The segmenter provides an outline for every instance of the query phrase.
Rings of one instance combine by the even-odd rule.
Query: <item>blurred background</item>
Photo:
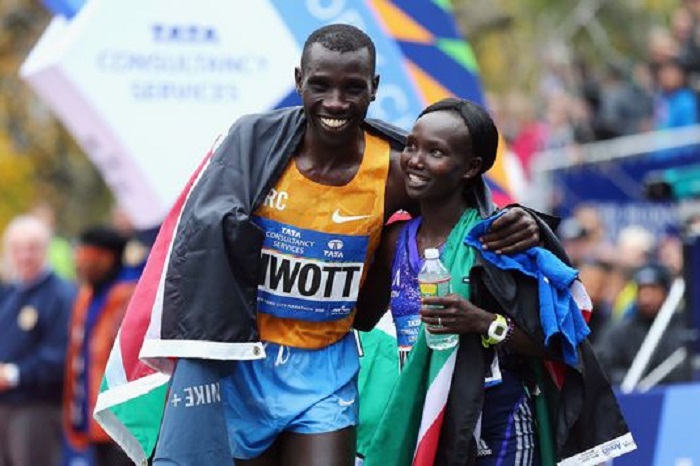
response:
[[[676,0],[561,1],[557,0],[470,0],[454,2],[454,15],[474,51],[489,108],[507,140],[511,141],[527,173],[531,169],[533,154],[539,150],[589,142],[653,129],[651,99],[655,88],[651,67],[667,58],[689,52],[693,72],[692,50],[684,51],[688,42],[692,43],[693,3]],[[37,96],[19,77],[19,68],[51,20],[52,12],[39,0],[3,0],[0,5],[0,185],[2,192],[0,207],[0,227],[5,225],[10,217],[42,201],[62,213],[56,220],[57,231],[68,236],[74,235],[83,225],[104,219],[112,204],[111,193],[85,154]],[[639,113],[623,121],[613,112],[625,110]],[[625,105],[635,104],[640,108],[624,109]],[[526,137],[534,140],[526,145]]]
[[[628,414],[640,450],[614,464],[700,466],[700,443],[688,436],[700,428],[700,407],[694,421],[682,410],[697,407],[700,295],[700,0],[442,0],[411,2],[381,0],[351,1],[259,2],[246,8],[233,5],[212,7],[217,1],[177,2],[180,12],[157,0],[139,2],[2,0],[0,4],[0,233],[16,216],[29,213],[45,221],[56,241],[54,268],[70,281],[75,279],[73,256],[81,232],[92,225],[108,224],[137,243],[129,262],[139,264],[165,211],[217,134],[241,114],[297,103],[292,90],[292,71],[305,36],[322,23],[341,21],[362,25],[377,42],[382,83],[373,115],[408,128],[424,105],[451,93],[482,103],[494,117],[504,141],[490,182],[499,205],[516,201],[563,218],[557,232],[578,269],[595,305],[591,338]],[[5,257],[2,276],[9,283],[13,272]],[[227,24],[228,17],[238,17],[235,27]]]

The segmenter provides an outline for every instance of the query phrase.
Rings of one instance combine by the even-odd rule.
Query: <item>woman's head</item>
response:
[[[483,108],[469,101],[455,98],[447,98],[428,106],[419,116],[407,139],[407,144],[401,156],[401,165],[404,171],[408,195],[418,199],[440,199],[459,193],[476,178],[491,168],[495,161],[499,136],[493,120]]]

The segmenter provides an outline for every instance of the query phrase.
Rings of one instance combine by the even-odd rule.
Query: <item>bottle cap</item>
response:
[[[438,249],[434,248],[428,248],[424,250],[424,255],[425,259],[438,259],[440,254]]]

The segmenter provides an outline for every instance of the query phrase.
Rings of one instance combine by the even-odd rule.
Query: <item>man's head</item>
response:
[[[76,250],[76,268],[78,276],[81,280],[93,286],[97,286],[110,280],[115,276],[122,264],[122,258],[127,240],[119,231],[112,227],[106,226],[95,226],[87,229],[80,234],[79,240]]]
[[[376,59],[376,51],[375,46],[370,37],[361,30],[353,26],[345,24],[332,24],[320,28],[311,33],[304,43],[301,59],[302,72],[308,64],[310,57],[310,50],[314,44],[319,44],[328,50],[341,53],[356,52],[366,48],[372,66],[371,71],[373,75],[375,73]]]
[[[616,248],[618,261],[621,266],[630,271],[635,270],[647,262],[650,258],[656,246],[656,240],[653,234],[647,229],[639,225],[628,225],[619,231],[616,243]]]
[[[650,319],[654,319],[658,313],[667,296],[671,282],[671,278],[670,274],[666,268],[660,265],[652,263],[648,263],[635,271],[633,279],[638,288],[636,301],[637,305],[637,310],[641,318]]]
[[[657,77],[658,85],[662,92],[671,93],[687,86],[688,76],[687,72],[682,62],[677,57],[673,57],[662,62],[657,71]]]
[[[25,283],[35,281],[47,266],[47,256],[48,248],[51,238],[51,232],[49,226],[37,217],[30,215],[22,215],[13,219],[7,227],[4,236],[4,247],[10,278]]]
[[[295,69],[295,80],[308,120],[309,136],[326,145],[344,145],[349,141],[357,138],[360,126],[366,116],[370,103],[375,99],[379,78],[375,73],[376,51],[371,39],[362,31],[352,26],[341,24],[337,24],[324,27],[312,33],[305,43],[300,66]]]

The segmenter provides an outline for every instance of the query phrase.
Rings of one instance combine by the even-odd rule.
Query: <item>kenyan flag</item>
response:
[[[173,242],[188,196],[209,162],[218,141],[192,176],[161,226],[158,236],[150,252],[148,261],[130,302],[118,335],[110,354],[93,415],[104,430],[127,454],[138,465],[145,464],[154,449],[159,432],[174,361],[166,358],[153,358],[147,362],[139,356],[144,345],[149,340],[160,335],[163,305],[163,287],[173,247]]]
[[[361,336],[364,352],[360,377],[360,425],[358,431],[358,454],[364,458],[364,466],[433,466],[457,354],[457,347],[443,351],[432,351],[426,345],[424,332],[420,333],[419,339],[413,348],[402,372],[398,376],[398,357],[395,337],[392,348],[386,326],[380,324],[375,330]],[[387,364],[389,347],[393,352],[394,365]]]
[[[110,355],[95,408],[94,417],[102,427],[137,465],[145,464],[155,447],[163,414],[170,376],[156,371],[141,361],[137,361],[133,367],[127,367],[125,360],[129,351],[122,346],[132,344],[134,340],[128,337],[128,331],[133,329],[124,323]]]

